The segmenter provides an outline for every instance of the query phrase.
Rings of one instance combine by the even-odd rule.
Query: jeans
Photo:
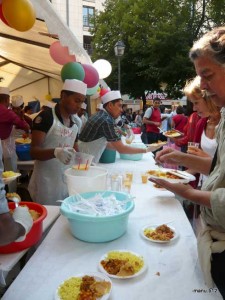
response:
[[[214,281],[224,300],[225,298],[225,251],[221,252],[223,253],[214,253],[212,254],[211,269],[211,274]]]

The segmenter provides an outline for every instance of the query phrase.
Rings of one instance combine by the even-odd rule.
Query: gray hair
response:
[[[217,64],[224,65],[225,63],[225,26],[223,27],[214,28],[212,31],[208,32],[202,36],[199,40],[195,42],[189,53],[189,58],[193,61],[200,57],[204,56],[208,56],[214,60]]]

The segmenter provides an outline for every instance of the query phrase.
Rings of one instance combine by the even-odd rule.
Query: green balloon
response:
[[[76,62],[69,62],[62,67],[61,72],[61,77],[63,82],[67,79],[76,79],[82,81],[83,81],[85,76],[85,72],[84,69],[80,63]]]
[[[99,87],[99,82],[97,85],[91,88],[87,88],[87,93],[86,94],[90,96],[96,93]]]

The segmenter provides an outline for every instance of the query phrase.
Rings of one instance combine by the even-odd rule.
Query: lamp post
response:
[[[124,55],[125,45],[123,42],[124,41],[119,41],[115,44],[114,48],[115,56],[119,57],[118,58],[118,89],[120,92],[121,88],[121,83],[120,66],[120,60],[121,56],[123,56]]]

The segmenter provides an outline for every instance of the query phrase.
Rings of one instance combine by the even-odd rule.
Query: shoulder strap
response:
[[[216,163],[217,159],[218,145],[217,148],[213,158],[210,170],[209,174],[214,170]]]

